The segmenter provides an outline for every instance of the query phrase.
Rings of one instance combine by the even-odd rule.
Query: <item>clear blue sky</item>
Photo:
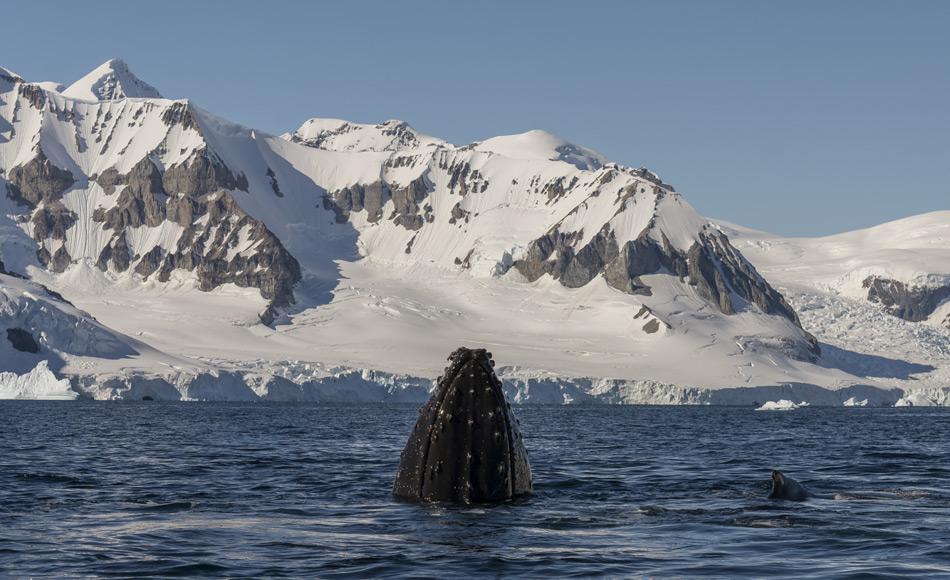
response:
[[[950,209],[950,2],[803,1],[525,2],[218,2],[211,1],[89,2],[17,2],[4,6],[4,48],[0,63],[31,80],[73,81],[112,56],[122,57],[140,77],[170,97],[187,97],[216,114],[275,134],[294,128],[309,116],[338,117],[367,123],[400,117],[424,132],[462,144],[496,135],[542,128],[599,151],[624,165],[648,165],[684,193],[703,214],[785,234],[815,235],[855,228],[930,210]]]

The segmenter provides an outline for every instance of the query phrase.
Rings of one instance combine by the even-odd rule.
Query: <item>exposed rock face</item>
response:
[[[723,312],[729,314],[735,311],[732,299],[728,296],[730,291],[743,300],[756,305],[762,312],[784,316],[800,326],[797,315],[781,294],[777,292],[731,244],[725,234],[718,231],[702,235],[702,244],[695,244],[690,250],[688,258],[689,264],[689,282],[698,286],[700,293],[708,296],[712,302],[718,301]]]
[[[76,223],[77,217],[75,213],[69,210],[59,201],[43,205],[34,212],[31,221],[33,228],[33,236],[36,241],[41,242],[46,239],[61,240],[66,240],[66,231]]]
[[[221,189],[239,190],[246,191],[249,186],[246,177],[242,174],[235,176],[226,165],[206,149],[201,149],[184,162],[167,168],[162,178],[164,191],[180,193],[192,198],[208,194]]]
[[[606,226],[592,241],[575,253],[574,245],[581,237],[582,232],[563,234],[556,229],[532,242],[524,258],[514,262],[513,266],[530,281],[534,281],[548,273],[567,287],[576,288],[584,285],[603,269],[606,262],[605,257],[610,256],[613,260],[617,254],[616,242]]]
[[[276,178],[276,175],[271,168],[268,167],[266,174],[270,181],[271,187],[274,193],[278,197],[285,197],[279,186],[279,184]]]
[[[162,121],[168,126],[173,126],[180,125],[183,129],[190,130],[200,131],[200,127],[196,119],[193,111],[191,107],[188,103],[180,102],[175,102],[166,110],[162,113]]]
[[[886,312],[903,319],[914,322],[925,320],[946,300],[950,299],[950,286],[926,287],[909,286],[900,281],[874,276],[870,276],[863,281],[863,287],[869,290],[867,297],[869,301],[881,304]]]
[[[106,195],[110,195],[114,194],[117,185],[123,183],[122,177],[115,168],[110,168],[92,179],[101,186]]]
[[[115,233],[112,239],[102,250],[97,261],[97,267],[104,271],[108,270],[110,264],[115,271],[121,272],[128,269],[132,258],[125,231]]]
[[[389,195],[388,186],[382,182],[377,181],[366,185],[358,184],[335,191],[324,197],[324,208],[334,211],[338,223],[348,222],[350,213],[363,211],[367,211],[367,220],[372,223],[378,222],[382,217],[382,208]]]
[[[403,187],[394,186],[382,181],[374,182],[366,185],[358,184],[340,189],[326,195],[323,199],[323,207],[334,212],[337,223],[344,223],[348,221],[352,212],[366,211],[368,222],[377,223],[383,218],[383,208],[390,199],[393,201],[393,212],[389,217],[395,224],[410,230],[419,230],[425,222],[431,222],[434,218],[431,214],[431,206],[423,207],[424,214],[420,215],[420,203],[426,200],[429,194],[429,187],[424,174]]]
[[[107,211],[104,216],[104,228],[109,229],[122,230],[128,227],[139,227],[144,225],[154,227],[161,225],[166,216],[165,207],[166,197],[161,172],[149,158],[145,157],[131,169],[127,175],[117,175],[109,178],[113,184],[125,184],[126,186],[120,194],[115,206]]]
[[[46,268],[55,273],[61,273],[65,271],[73,261],[64,244],[51,255],[45,247],[41,247],[37,253],[37,258]]]
[[[58,201],[63,195],[74,183],[74,177],[68,170],[62,169],[52,164],[40,150],[36,157],[26,164],[12,168],[8,173],[8,195],[11,199],[19,204],[33,208],[41,203]]]
[[[29,331],[19,328],[8,328],[6,331],[7,339],[11,344],[14,349],[22,352],[33,353],[38,353],[40,350],[40,345]]]
[[[523,257],[513,263],[513,267],[529,281],[534,281],[547,273],[567,287],[576,288],[586,285],[598,275],[603,275],[609,285],[628,294],[651,295],[651,289],[641,280],[641,276],[665,271],[683,279],[696,288],[698,294],[726,314],[734,314],[737,309],[736,299],[753,304],[765,313],[781,315],[800,325],[796,314],[781,295],[771,287],[733,247],[722,232],[707,231],[685,252],[675,249],[664,234],[658,243],[646,230],[637,238],[618,248],[615,235],[607,224],[580,249],[575,249],[584,232],[561,233],[556,229],[531,243]]]
[[[30,83],[20,84],[18,91],[20,97],[24,99],[34,108],[38,110],[42,110],[46,103],[46,93],[40,86]]]
[[[163,173],[149,157],[145,157],[123,176],[112,168],[95,178],[108,194],[123,186],[114,207],[107,210],[99,208],[93,216],[93,221],[100,222],[105,230],[115,230],[112,238],[99,254],[96,264],[100,270],[122,272],[130,269],[146,279],[154,275],[162,282],[170,280],[172,271],[180,269],[196,273],[200,290],[209,291],[227,283],[259,289],[270,305],[261,318],[269,324],[278,309],[294,303],[293,287],[301,278],[299,264],[265,225],[245,212],[225,189],[239,189],[247,186],[243,176],[236,178],[221,162],[202,151],[184,164],[170,168]],[[129,243],[128,228],[159,227],[168,222],[173,222],[184,227],[174,249],[169,250],[157,245],[139,256],[133,255]],[[56,255],[41,257],[43,263],[56,264]]]
[[[236,204],[230,194],[222,192],[196,203],[198,215],[208,215],[206,227],[196,226],[191,250],[181,251],[185,235],[179,241],[179,252],[166,257],[163,273],[171,265],[195,263],[202,290],[209,290],[226,283],[233,283],[242,287],[254,287],[259,289],[263,297],[270,300],[273,307],[284,307],[294,303],[293,287],[301,278],[299,263],[283,246],[275,235],[266,228],[263,223],[251,217]],[[242,230],[246,230],[246,238],[254,241],[253,250],[248,252],[231,252],[232,248],[238,245]],[[194,248],[209,248],[203,256],[197,255]]]

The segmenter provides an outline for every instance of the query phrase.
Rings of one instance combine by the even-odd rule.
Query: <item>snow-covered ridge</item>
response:
[[[495,153],[512,159],[531,160],[554,160],[566,162],[582,170],[593,171],[610,162],[606,157],[592,150],[578,146],[543,130],[532,130],[525,133],[495,137],[470,145],[474,150]]]
[[[4,80],[8,82],[22,82],[22,77],[10,70],[4,67],[0,66],[0,79]]]
[[[283,136],[287,140],[315,148],[329,151],[354,152],[392,152],[450,145],[442,140],[419,133],[405,122],[398,120],[388,120],[379,124],[368,124],[354,123],[338,119],[311,118],[306,121],[295,131]]]

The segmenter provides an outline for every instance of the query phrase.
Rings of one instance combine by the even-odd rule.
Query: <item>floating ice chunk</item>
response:
[[[843,402],[843,406],[850,407],[866,407],[869,403],[868,399],[859,400],[855,397],[852,397]]]
[[[57,379],[53,372],[49,370],[47,361],[43,360],[39,362],[35,368],[26,374],[20,375],[10,372],[0,372],[0,399],[64,400],[73,400],[78,396],[77,392],[73,391],[67,379]]]
[[[797,404],[790,400],[783,399],[778,401],[768,401],[756,409],[756,411],[789,411],[797,409],[797,408],[809,406],[809,403],[803,401]]]

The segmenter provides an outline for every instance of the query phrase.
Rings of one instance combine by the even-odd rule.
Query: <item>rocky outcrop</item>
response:
[[[130,265],[132,256],[128,243],[125,232],[121,231],[116,233],[110,241],[101,251],[96,264],[99,269],[103,271],[107,271],[111,265],[112,269],[118,272],[122,272],[128,269]]]
[[[167,168],[162,177],[164,191],[180,193],[193,198],[209,194],[222,189],[247,191],[248,185],[246,177],[243,173],[236,175],[219,159],[205,148],[197,151],[187,160],[179,164]]]
[[[561,282],[565,287],[577,288],[585,285],[604,270],[606,265],[616,260],[619,254],[615,237],[609,226],[605,225],[600,232],[576,252],[574,246],[584,232],[561,233],[556,229],[531,243],[525,257],[513,263],[513,267],[530,281],[534,281],[546,274],[550,275]]]
[[[60,168],[51,163],[40,148],[36,157],[27,163],[10,169],[7,176],[8,185],[6,190],[9,197],[18,204],[33,208],[42,203],[48,203],[60,200],[65,192],[74,184],[75,180],[72,174],[68,170]]]
[[[285,307],[294,303],[293,287],[301,279],[300,264],[284,247],[276,236],[261,222],[251,217],[237,204],[229,193],[223,191],[190,202],[187,212],[194,220],[181,235],[175,251],[167,252],[155,248],[139,260],[135,270],[146,278],[157,271],[159,281],[168,281],[173,270],[180,269],[197,272],[200,289],[208,291],[227,283],[259,289],[262,296],[270,301],[269,309]],[[177,204],[182,207],[186,205],[179,197]],[[239,247],[243,239],[245,248]],[[186,211],[179,209],[177,213],[182,214]]]
[[[617,259],[606,266],[604,273],[605,279],[610,286],[629,294],[652,295],[651,288],[641,281],[641,276],[658,272],[664,269],[673,275],[684,279],[689,273],[689,263],[687,257],[681,252],[676,250],[664,234],[660,245],[644,231],[637,239],[625,243]]]
[[[294,303],[293,288],[301,277],[299,264],[262,222],[248,215],[236,202],[227,189],[240,189],[247,186],[245,179],[236,177],[214,157],[201,152],[185,163],[162,171],[150,157],[145,157],[124,176],[111,168],[95,178],[109,195],[122,187],[114,207],[107,210],[100,208],[93,214],[93,221],[100,222],[105,230],[115,230],[112,239],[101,251],[96,261],[98,269],[119,272],[130,270],[145,279],[155,276],[162,282],[170,280],[172,272],[178,269],[196,273],[200,290],[209,291],[228,283],[258,289],[270,305],[261,318],[271,321],[277,309]],[[129,228],[159,227],[168,221],[181,225],[184,229],[172,250],[156,245],[141,255],[132,255],[127,232]],[[52,255],[44,263],[56,261]]]
[[[279,184],[276,178],[276,175],[270,167],[267,167],[266,175],[270,181],[271,187],[274,193],[278,197],[284,197],[284,195],[280,188]]]
[[[200,132],[200,128],[191,106],[186,102],[175,102],[162,113],[162,120],[164,124],[170,127],[175,126],[180,126],[186,130],[194,130]]]
[[[158,227],[165,219],[166,194],[163,185],[162,175],[158,168],[149,158],[145,157],[131,169],[129,173],[110,178],[113,184],[122,184],[126,186],[119,195],[116,205],[105,212],[103,220],[105,229],[123,230],[127,227],[138,227],[143,226]]]
[[[383,208],[391,200],[393,204],[393,209],[388,219],[400,226],[412,231],[419,230],[425,223],[434,221],[431,205],[426,204],[420,207],[421,203],[427,199],[430,190],[427,178],[423,175],[403,186],[392,185],[381,180],[368,184],[356,184],[326,194],[323,199],[324,208],[334,212],[336,223],[346,223],[353,212],[366,211],[369,223],[378,223],[383,217]]]
[[[46,268],[52,272],[57,273],[63,273],[72,263],[72,258],[64,245],[61,246],[51,254],[49,250],[45,247],[40,247],[37,253],[37,260]]]
[[[332,210],[335,214],[337,223],[344,223],[348,221],[350,212],[367,211],[367,220],[372,223],[378,222],[382,217],[382,207],[386,202],[389,194],[387,185],[380,180],[366,185],[356,184],[335,191],[324,196],[323,203],[325,209]]]
[[[689,272],[689,283],[697,286],[698,292],[712,302],[718,302],[722,311],[727,314],[735,313],[735,305],[732,297],[737,297],[746,302],[753,304],[765,313],[783,316],[800,326],[798,316],[780,293],[776,291],[730,243],[725,234],[717,231],[701,234],[702,243],[695,243],[688,253]]]
[[[32,107],[38,110],[42,110],[46,103],[46,92],[38,85],[31,83],[19,84],[18,92],[20,97],[27,101]]]
[[[530,244],[523,257],[511,265],[529,281],[535,281],[546,273],[572,289],[583,286],[601,274],[609,285],[628,294],[651,295],[651,288],[641,280],[642,276],[664,272],[680,277],[696,289],[697,294],[726,314],[733,314],[746,303],[753,304],[764,313],[782,316],[800,326],[797,315],[781,294],[774,290],[741,255],[721,232],[707,231],[686,252],[676,249],[662,233],[660,242],[650,235],[649,228],[620,248],[608,223],[593,237],[577,250],[576,245],[583,239],[583,231],[564,233],[555,229]]]
[[[111,195],[115,193],[117,185],[123,184],[122,177],[115,168],[110,168],[98,175],[90,176],[90,180],[95,182],[100,185],[106,195]]]
[[[42,206],[34,212],[31,221],[33,228],[33,238],[39,242],[49,239],[66,241],[66,231],[76,223],[77,214],[67,209],[59,200]]]
[[[863,287],[868,290],[867,299],[872,302],[881,304],[885,311],[902,319],[914,322],[926,320],[942,303],[950,298],[950,286],[912,286],[896,280],[874,276],[869,276],[863,282]]]

